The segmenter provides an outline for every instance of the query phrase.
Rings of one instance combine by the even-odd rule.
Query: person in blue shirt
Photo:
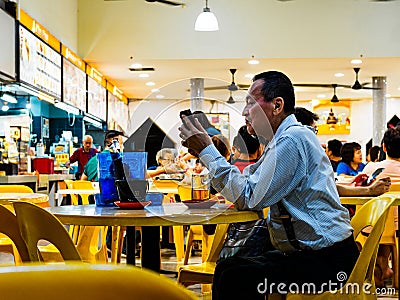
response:
[[[361,145],[355,142],[349,142],[351,143],[346,143],[342,146],[341,150],[341,154],[342,160],[338,165],[336,171],[338,175],[344,175],[355,176],[363,170],[366,164],[362,163],[362,158]]]
[[[249,133],[263,138],[269,142],[259,160],[245,169],[243,174],[234,166],[230,165],[216,149],[207,133],[195,119],[193,125],[189,117],[182,118],[184,125],[179,128],[183,146],[187,147],[192,154],[199,157],[202,162],[210,171],[213,187],[239,209],[260,211],[269,206],[268,221],[271,247],[265,250],[261,256],[251,257],[232,256],[218,263],[215,270],[213,282],[213,299],[265,299],[265,295],[274,292],[287,292],[291,285],[314,284],[318,290],[327,289],[329,283],[343,284],[338,274],[346,274],[347,278],[351,272],[359,255],[352,233],[348,211],[341,205],[335,183],[333,170],[328,159],[315,134],[305,126],[301,125],[294,116],[295,98],[293,85],[287,76],[277,71],[270,71],[256,75],[250,88],[242,114],[245,118]]]

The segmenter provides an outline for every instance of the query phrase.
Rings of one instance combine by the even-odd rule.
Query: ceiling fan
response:
[[[361,68],[357,67],[353,68],[353,69],[356,75],[355,81],[353,85],[333,84],[293,84],[293,86],[302,87],[320,87],[327,88],[332,87],[336,88],[337,87],[350,88],[355,90],[366,89],[376,90],[381,88],[367,87],[365,86],[371,83],[370,82],[366,82],[361,84],[358,79],[358,75]]]
[[[173,1],[165,0],[144,0],[147,2],[151,2],[149,3],[156,2],[169,5],[174,6],[182,6],[185,4],[183,3]]]
[[[209,90],[207,91],[216,90],[221,90],[226,89],[232,92],[233,91],[235,91],[243,89],[248,89],[249,87],[249,85],[239,84],[237,84],[236,85],[234,76],[237,70],[238,69],[230,69],[230,72],[232,77],[232,81],[230,85],[226,86],[225,86],[205,87],[204,90]]]
[[[173,6],[184,6],[184,3],[172,1],[166,0],[144,0],[147,2],[156,2]],[[106,2],[112,2],[123,1],[127,1],[125,0],[103,0]]]

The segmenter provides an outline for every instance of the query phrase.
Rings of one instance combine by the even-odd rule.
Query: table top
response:
[[[341,204],[358,205],[362,205],[366,203],[368,201],[376,197],[371,196],[366,196],[362,197],[358,196],[354,196],[350,197],[340,197],[340,200]],[[400,193],[398,192],[388,192],[380,196],[391,195],[397,196],[393,204],[393,206],[399,206],[400,204]]]
[[[115,207],[100,207],[93,205],[63,206],[51,207],[46,209],[59,218],[61,222],[65,224],[88,225],[106,225],[110,226],[114,225],[125,226],[168,226],[192,224],[213,224],[239,222],[255,220],[259,218],[259,213],[252,211],[239,211],[224,204],[218,204],[208,209],[188,209],[183,203],[168,203],[161,206],[149,206],[143,209],[137,210],[126,210]]]
[[[42,204],[48,204],[48,195],[39,193],[16,193],[12,192],[14,193],[0,193],[0,204],[9,204],[13,202],[14,201],[24,201],[37,204],[39,205]]]
[[[76,195],[83,194],[87,194],[91,195],[94,194],[98,194],[100,193],[100,189],[91,189],[93,190],[86,189],[88,190],[82,189],[58,189],[57,192],[59,194],[78,194]]]

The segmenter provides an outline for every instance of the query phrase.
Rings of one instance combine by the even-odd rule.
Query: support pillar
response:
[[[372,107],[373,117],[373,136],[372,145],[380,145],[386,128],[386,92],[387,84],[385,75],[378,77],[373,77],[372,80],[373,87],[378,89],[373,90],[373,97],[372,101],[373,103]]]
[[[204,78],[193,78],[191,79],[190,80],[191,102],[191,108],[192,112],[197,111],[203,111],[204,103]]]

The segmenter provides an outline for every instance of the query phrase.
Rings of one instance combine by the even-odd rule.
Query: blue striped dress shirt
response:
[[[243,174],[235,167],[231,165],[219,153],[213,144],[208,146],[200,153],[200,159],[210,171],[213,187],[240,209],[260,210],[266,207],[270,207],[268,218],[269,228],[273,244],[278,249],[284,252],[290,252],[294,250],[288,241],[285,230],[280,220],[277,202],[281,200],[287,211],[291,214],[295,235],[302,248],[319,249],[330,246],[349,237],[352,233],[348,211],[340,204],[339,197],[335,184],[333,171],[328,158],[319,143],[314,133],[306,127],[298,123],[294,115],[289,115],[281,123],[272,140],[265,148],[263,155],[258,162],[245,168]]]

